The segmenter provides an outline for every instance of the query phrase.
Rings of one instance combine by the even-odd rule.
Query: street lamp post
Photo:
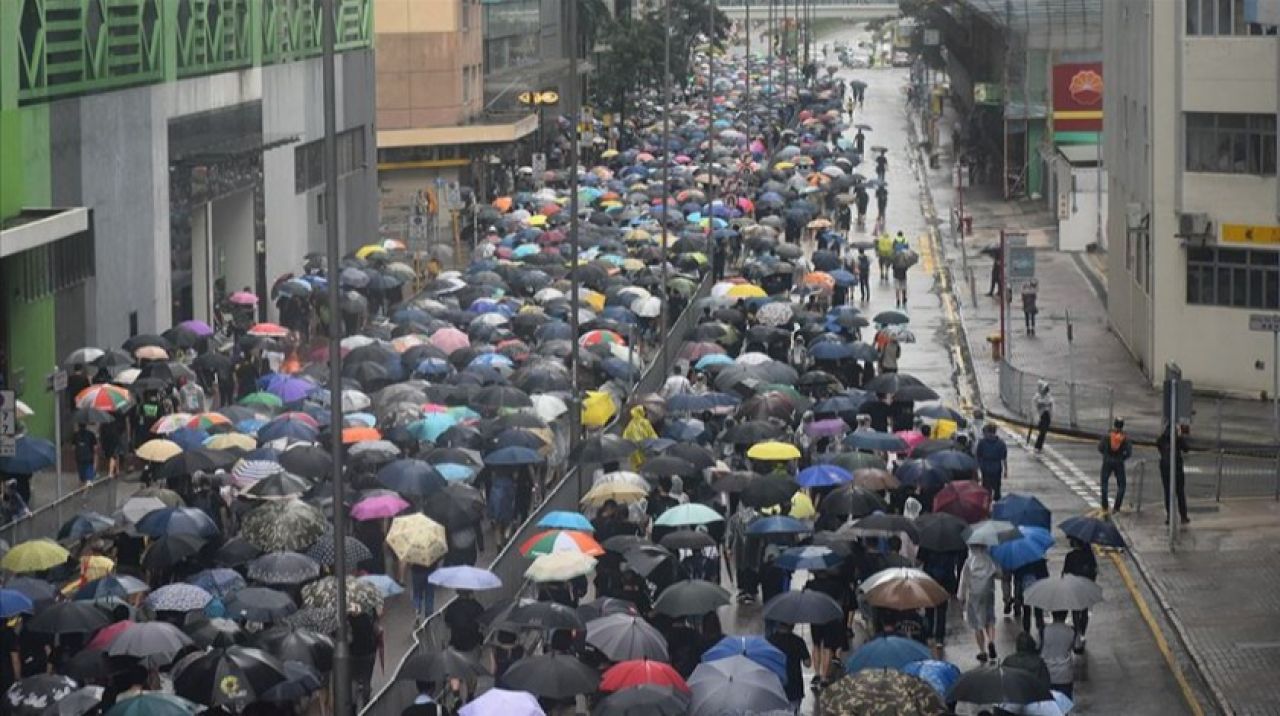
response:
[[[664,55],[663,62],[662,157],[663,209],[660,215],[661,225],[661,237],[662,289],[663,295],[660,330],[657,335],[665,336],[670,319],[669,310],[669,300],[665,294],[668,289],[668,228],[670,193],[669,175],[670,155],[670,111],[672,87],[671,76],[671,0],[664,0]],[[667,358],[670,352],[659,346],[662,359],[663,376],[668,372]]]
[[[752,33],[750,9],[753,0],[745,0],[745,21],[746,33],[745,56],[745,69],[746,67],[744,98],[745,98],[745,107],[749,107],[751,100],[751,37]]]
[[[570,253],[570,325],[573,338],[570,357],[571,368],[570,455],[577,456],[581,432],[580,355],[579,324],[580,277],[578,270],[579,254],[579,231],[580,227],[578,185],[579,146],[581,138],[580,123],[582,114],[578,68],[579,45],[577,27],[577,0],[569,0],[567,22],[570,51],[568,70],[570,76],[568,85],[571,138],[569,153],[569,204],[570,212],[569,231]],[[578,470],[579,494],[582,494],[582,471]]]
[[[323,0],[323,32],[322,65],[324,139],[323,144],[323,171],[325,179],[324,214],[327,256],[329,313],[328,348],[331,434],[330,438],[332,491],[334,510],[334,541],[337,546],[334,557],[336,628],[332,663],[334,714],[346,716],[352,713],[351,696],[350,657],[348,638],[345,537],[346,532],[344,502],[343,460],[341,434],[342,417],[341,388],[342,384],[341,367],[339,282],[337,278],[340,256],[338,221],[338,172],[336,132],[336,70],[335,66],[336,24],[335,0]]]

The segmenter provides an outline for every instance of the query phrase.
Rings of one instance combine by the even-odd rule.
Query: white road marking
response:
[[[1043,452],[1037,454],[1032,445],[1024,439],[1025,435],[1019,435],[1006,428],[1002,428],[1007,440],[1020,447],[1030,456],[1041,463],[1057,478],[1092,509],[1100,509],[1100,488],[1097,482],[1051,445],[1045,445]]]

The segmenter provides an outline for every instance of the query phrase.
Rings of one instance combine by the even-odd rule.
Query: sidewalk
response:
[[[1112,416],[1125,418],[1127,430],[1138,440],[1153,441],[1162,427],[1161,392],[1151,384],[1117,335],[1111,331],[1106,305],[1105,254],[1057,252],[1054,218],[1041,202],[1005,202],[994,187],[978,187],[965,190],[965,212],[973,217],[973,233],[964,239],[963,251],[954,243],[945,220],[956,200],[948,169],[930,171],[930,182],[939,215],[945,219],[939,229],[945,243],[974,367],[987,410],[1019,420],[1033,415],[1031,402],[1038,379],[1048,379],[1055,399],[1054,426],[1065,431],[1096,435],[1105,432]],[[1000,228],[1027,232],[1028,245],[1036,249],[1036,275],[1040,286],[1035,336],[1026,335],[1018,286],[1011,286],[1014,295],[1006,307],[1006,354],[1015,370],[1006,376],[1005,397],[1014,405],[1002,400],[999,364],[992,360],[988,337],[999,334],[1000,306],[994,297],[987,297],[993,260],[983,249],[998,248]],[[1271,402],[1197,393],[1192,444],[1216,441],[1220,400],[1223,444],[1252,447],[1274,445]],[[1072,327],[1072,340],[1068,342],[1068,319]],[[1068,413],[1071,405],[1076,407],[1074,419]]]

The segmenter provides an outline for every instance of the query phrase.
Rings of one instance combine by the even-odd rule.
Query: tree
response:
[[[613,20],[608,7],[603,0],[577,0],[577,22],[579,57],[584,57],[590,54],[595,48],[597,42],[603,32],[607,32]]]

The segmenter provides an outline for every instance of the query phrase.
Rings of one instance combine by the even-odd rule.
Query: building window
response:
[[[1221,113],[1185,112],[1186,140],[1186,170],[1190,171],[1273,176],[1276,172],[1276,116],[1268,114]]]
[[[324,183],[323,158],[324,139],[320,139],[298,146],[295,150],[295,192],[302,193],[319,187]],[[346,176],[363,168],[366,162],[366,147],[365,126],[361,126],[343,131],[337,135],[337,160],[339,177]]]
[[[1209,305],[1272,310],[1280,309],[1280,252],[1273,251],[1211,247],[1197,247],[1187,249],[1187,304]]]
[[[1247,36],[1276,35],[1276,25],[1264,25],[1248,21],[1248,14],[1246,10],[1246,0],[1186,0],[1186,35],[1191,36]]]

